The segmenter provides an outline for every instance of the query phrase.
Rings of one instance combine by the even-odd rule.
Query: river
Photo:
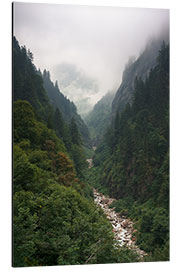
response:
[[[134,230],[132,220],[131,220],[127,218],[120,217],[114,210],[114,208],[109,208],[110,204],[116,199],[110,198],[106,196],[94,189],[94,200],[97,206],[102,208],[106,215],[112,225],[114,236],[115,241],[116,239],[116,245],[122,247],[122,246],[126,246],[131,249],[135,250],[139,257],[142,258],[146,255],[147,255],[143,250],[139,249],[137,245],[136,244],[136,239],[133,235],[133,233],[137,230]]]
[[[132,235],[137,231],[133,228],[134,222],[128,218],[126,218],[119,216],[119,214],[114,211],[114,208],[110,208],[111,203],[116,200],[114,199],[104,195],[105,194],[100,193],[95,189],[93,189],[94,197],[94,201],[97,206],[102,208],[108,219],[112,225],[114,236],[115,241],[116,239],[116,245],[122,247],[122,246],[126,246],[130,249],[131,249],[135,250],[141,260],[143,257],[147,255],[147,253],[139,248],[136,244],[136,237]],[[93,167],[93,160],[91,159],[87,159],[87,161],[89,165],[89,169]]]

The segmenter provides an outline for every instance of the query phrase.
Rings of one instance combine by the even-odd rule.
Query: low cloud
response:
[[[131,55],[137,57],[144,47],[149,38],[156,37],[165,29],[167,29],[169,24],[169,11],[162,9],[149,9],[131,8],[109,7],[82,6],[45,4],[14,3],[14,32],[21,45],[25,45],[34,53],[34,62],[37,68],[50,70],[51,76],[54,81],[58,79],[59,85],[67,89],[67,94],[76,97],[71,92],[76,88],[71,88],[72,84],[77,88],[76,98],[83,93],[83,98],[90,98],[92,94],[94,103],[108,91],[120,85],[124,67]],[[71,74],[66,71],[66,83],[69,75],[70,85],[64,85],[64,78],[62,78],[62,66],[76,67]],[[76,72],[82,82],[78,82],[78,78],[70,78],[70,74],[74,76]],[[88,91],[85,96],[84,91]],[[88,84],[91,85],[88,89]]]

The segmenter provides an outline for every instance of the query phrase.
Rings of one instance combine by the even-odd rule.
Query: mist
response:
[[[168,31],[169,23],[169,10],[163,9],[128,8],[112,7],[82,6],[70,5],[44,4],[14,3],[14,34],[20,43],[20,45],[24,45],[32,51],[34,56],[34,63],[37,68],[50,70],[52,82],[57,80],[61,91],[78,105],[79,111],[81,105],[84,104],[88,112],[96,102],[110,90],[118,88],[121,82],[124,68],[127,63],[129,58],[134,56],[136,59],[145,47],[148,41],[153,38],[157,38],[162,33]]]

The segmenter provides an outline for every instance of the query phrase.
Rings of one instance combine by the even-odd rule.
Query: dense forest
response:
[[[87,147],[90,140],[85,144],[82,132],[78,125],[80,121],[85,128],[85,125],[76,114],[76,106],[60,93],[58,85],[51,82],[49,72],[45,71],[42,73],[36,69],[33,63],[33,53],[20,44],[14,36],[13,41],[13,266],[17,267],[28,266],[37,266],[60,265],[106,263],[131,262],[139,260],[136,253],[125,247],[121,248],[115,247],[112,226],[101,209],[97,208],[93,200],[93,189],[86,179],[87,165],[84,150],[84,143]],[[71,109],[73,115],[68,115],[68,120],[65,116],[65,108]],[[88,132],[86,127],[84,132]]]
[[[135,221],[137,230],[136,235],[137,239],[137,243],[141,249],[145,250],[150,255],[145,259],[156,261],[169,259],[169,45],[163,42],[156,58],[156,64],[149,72],[146,77],[135,77],[134,86],[131,102],[123,105],[124,109],[122,107],[122,99],[117,91],[117,93],[113,102],[116,107],[116,113],[114,113],[115,108],[112,107],[113,113],[113,118],[104,138],[96,150],[94,158],[94,167],[92,172],[90,178],[93,183],[99,181],[98,186],[102,186],[102,190],[109,193],[111,197],[118,199],[112,205],[120,215],[128,216]],[[133,63],[127,68],[136,74],[134,67],[141,60],[142,56]],[[117,95],[119,95],[119,104],[118,102]],[[121,90],[124,83],[122,82]],[[124,79],[127,80],[127,75]]]
[[[77,114],[75,105],[66,98],[59,90],[57,83],[53,84],[50,79],[50,73],[45,70],[42,75],[40,71],[37,71],[32,62],[33,60],[33,55],[29,50],[27,51],[25,46],[20,47],[15,37],[13,43],[13,68],[14,72],[13,77],[13,93],[14,101],[21,100],[27,100],[32,106],[37,120],[42,122],[50,129],[54,130],[57,136],[62,140],[75,164],[76,170],[80,175],[85,167],[86,167],[84,153],[84,149],[92,147],[87,127],[79,115]]]
[[[93,109],[85,118],[85,123],[77,112],[76,105],[62,94],[57,81],[53,84],[50,74],[46,69],[42,72],[33,64],[33,53],[24,46],[20,46],[15,36],[13,42],[13,266],[17,267],[26,266],[39,266],[85,264],[132,262],[145,261],[169,261],[169,43],[162,41],[152,41],[138,58],[130,59],[124,70],[121,86],[115,92],[109,92],[95,105]],[[93,188],[114,199],[109,207],[116,210],[117,216],[133,220],[134,226],[133,236],[138,247],[146,253],[145,257],[140,259],[135,251],[125,246],[117,247],[113,232],[113,228],[102,209],[95,204]],[[92,165],[88,167],[88,159],[91,158]],[[96,146],[95,152],[91,146]]]
[[[39,74],[42,78],[43,80],[43,85],[46,91],[49,98],[51,104],[61,112],[62,116],[65,121],[70,122],[73,117],[75,121],[82,138],[82,144],[87,148],[91,148],[91,141],[88,129],[81,117],[77,112],[77,109],[74,103],[71,101],[61,93],[57,81],[55,82],[55,86],[51,80],[49,71],[44,70],[42,74],[40,70],[39,71],[38,70]]]
[[[106,131],[108,125],[109,126],[111,122],[111,113],[112,103],[115,93],[114,91],[110,91],[104,96],[103,96],[101,100],[95,104],[95,105],[92,111],[85,117],[85,121],[87,124],[91,136],[92,144],[96,147],[101,141]]]
[[[113,98],[112,108],[112,112],[113,116],[115,116],[117,111],[117,109],[120,114],[125,107],[127,103],[132,104],[133,100],[134,93],[135,87],[135,81],[137,76],[137,78],[141,77],[142,80],[145,80],[149,74],[151,70],[155,67],[156,63],[157,56],[163,40],[167,41],[168,43],[168,37],[167,33],[163,33],[159,38],[153,39],[147,43],[147,44],[144,50],[137,59],[134,57],[130,57],[125,67],[123,74],[122,82],[116,93],[114,100]]]

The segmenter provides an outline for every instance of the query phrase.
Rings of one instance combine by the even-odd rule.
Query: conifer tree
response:
[[[74,116],[71,120],[70,127],[70,131],[72,139],[72,143],[80,146],[81,144],[81,139],[78,129],[76,122],[74,118]]]

